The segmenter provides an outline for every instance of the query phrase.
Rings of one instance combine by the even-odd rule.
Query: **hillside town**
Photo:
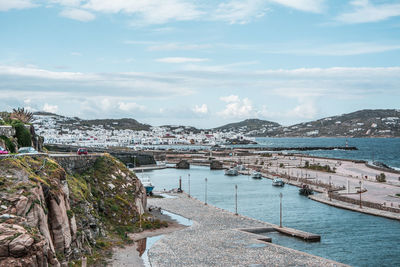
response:
[[[37,134],[44,137],[45,144],[53,144],[72,145],[88,147],[147,147],[163,145],[191,145],[208,146],[221,145],[235,143],[241,143],[246,144],[254,142],[254,138],[246,137],[243,134],[232,131],[208,131],[204,130],[195,132],[191,131],[190,127],[180,126],[172,128],[168,126],[155,127],[151,127],[147,130],[117,129],[113,128],[119,123],[114,121],[112,125],[92,125],[89,127],[82,127],[78,121],[68,125],[64,123],[71,120],[71,118],[55,115],[34,115],[33,121]]]

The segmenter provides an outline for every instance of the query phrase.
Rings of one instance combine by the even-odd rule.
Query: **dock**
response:
[[[158,170],[167,168],[168,166],[164,164],[165,165],[146,165],[133,168],[129,168],[130,171],[137,172],[145,171]]]
[[[290,236],[302,239],[306,241],[313,242],[318,242],[321,240],[321,236],[319,235],[314,234],[306,232],[299,230],[286,227],[281,227],[277,226],[272,228],[274,229],[274,230],[280,233]]]

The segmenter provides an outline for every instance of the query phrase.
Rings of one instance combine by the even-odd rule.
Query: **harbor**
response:
[[[241,228],[253,229],[258,228],[273,228],[273,225],[241,215],[235,215],[234,213],[211,206],[204,203],[185,194],[179,194],[176,198],[154,199],[148,199],[150,204],[191,219],[194,222],[192,226],[169,234],[164,236],[149,249],[148,256],[152,266],[250,266],[254,265],[285,266],[293,265],[298,266],[347,266],[340,263],[305,253],[264,241],[266,238],[259,234],[251,233],[249,229],[245,231]]]
[[[263,227],[279,227],[280,221],[280,201],[279,194],[282,193],[282,219],[283,227],[290,228],[320,236],[321,240],[317,242],[307,242],[301,239],[282,234],[275,231],[263,233],[265,239],[271,239],[271,244],[286,247],[353,266],[368,266],[372,265],[391,266],[400,264],[400,258],[394,249],[400,241],[400,229],[398,221],[392,220],[351,211],[323,204],[300,195],[297,187],[289,185],[282,187],[272,186],[272,179],[252,179],[250,175],[226,176],[223,170],[210,171],[209,167],[192,165],[189,170],[183,170],[168,168],[147,173],[151,179],[157,191],[166,191],[179,186],[179,178],[181,178],[183,191],[200,201],[216,207],[221,211],[227,211],[233,214],[237,213],[242,216],[266,223],[268,226],[263,225],[247,227],[246,225],[237,226],[238,229]],[[377,250],[371,244],[371,239],[378,240],[381,249]],[[160,199],[149,199],[149,203],[159,203],[172,200]],[[185,217],[178,209],[170,209],[160,204],[156,204]],[[235,207],[235,185],[237,185],[237,204]],[[153,254],[153,249],[149,249],[150,261]],[[186,201],[179,210],[185,210]],[[155,247],[165,239],[163,238],[153,246]],[[194,217],[188,216],[195,221]]]

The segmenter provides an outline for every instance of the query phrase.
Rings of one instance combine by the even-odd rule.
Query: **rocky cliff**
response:
[[[116,233],[121,235],[133,229],[146,205],[146,197],[145,190],[136,176],[124,167],[124,165],[110,156],[104,156],[97,159],[93,168],[82,174],[67,174],[63,168],[53,160],[43,156],[28,156],[17,158],[0,159],[0,266],[59,266],[78,259],[83,255],[93,255],[95,249],[99,245],[98,241],[102,240],[100,244],[104,245],[103,239]]]

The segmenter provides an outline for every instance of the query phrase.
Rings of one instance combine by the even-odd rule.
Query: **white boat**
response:
[[[226,170],[225,171],[225,175],[232,176],[237,176],[239,174],[237,169],[235,168],[230,168]]]
[[[142,177],[144,178],[140,178],[142,184],[146,190],[146,194],[148,195],[152,195],[152,190],[154,189],[154,185],[151,183],[150,178],[146,177]]]
[[[255,179],[261,179],[262,178],[262,174],[260,172],[254,171],[252,174],[252,178]]]
[[[279,178],[275,178],[272,183],[273,186],[284,186],[284,184],[283,180]]]

